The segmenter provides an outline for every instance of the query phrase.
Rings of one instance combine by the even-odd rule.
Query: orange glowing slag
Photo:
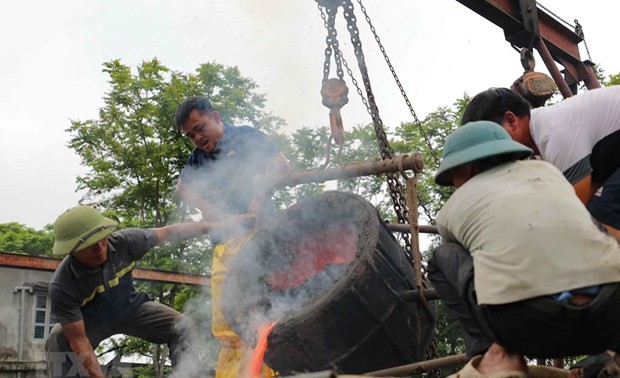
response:
[[[249,364],[248,368],[248,372],[249,378],[257,378],[261,377],[262,370],[264,357],[266,350],[268,346],[268,337],[270,333],[274,327],[276,323],[272,322],[259,327],[258,332],[258,338],[256,346],[253,351]]]
[[[293,244],[292,249],[295,253],[293,260],[290,265],[289,270],[272,274],[267,280],[273,290],[284,290],[300,286],[323,270],[330,264],[346,264],[350,263],[354,260],[357,250],[358,233],[356,228],[352,225],[331,225],[327,231],[306,235],[300,240]]]

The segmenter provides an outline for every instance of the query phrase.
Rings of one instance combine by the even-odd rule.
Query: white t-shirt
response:
[[[551,106],[536,108],[531,111],[530,129],[532,137],[540,152],[542,159],[555,165],[566,177],[573,184],[591,173],[594,182],[603,183],[620,165],[620,86],[613,86],[589,91],[569,98]]]
[[[437,215],[438,230],[445,242],[458,242],[472,254],[474,269],[474,281],[479,304],[504,304],[578,288],[612,282],[620,282],[620,246],[615,239],[602,233],[592,221],[589,213],[576,196],[573,188],[555,167],[543,161],[529,160],[504,164],[475,176],[468,181],[455,192]]]

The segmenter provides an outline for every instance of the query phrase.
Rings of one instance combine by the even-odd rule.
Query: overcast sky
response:
[[[134,69],[141,61],[157,57],[167,68],[191,73],[202,63],[214,61],[229,66],[238,66],[244,76],[252,78],[267,97],[267,110],[285,119],[291,129],[327,125],[327,110],[322,106],[319,92],[322,74],[325,31],[315,0],[76,0],[48,1],[4,1],[0,5],[0,223],[16,221],[37,229],[53,222],[59,213],[77,204],[82,194],[76,192],[76,176],[85,171],[76,155],[66,147],[70,120],[95,119],[107,88],[107,76],[101,71],[102,63],[117,58]],[[420,119],[439,106],[450,105],[465,92],[472,95],[491,86],[509,86],[522,72],[518,55],[505,40],[501,29],[454,0],[365,0],[364,4]],[[582,25],[593,61],[601,64],[608,74],[620,73],[620,52],[618,48],[620,2],[612,0],[545,0],[542,4],[570,23],[577,18]],[[412,119],[362,16],[358,11],[357,19],[372,84],[384,124],[391,128]],[[349,82],[351,102],[342,109],[345,128],[371,121]],[[352,67],[356,67],[343,19],[340,13],[337,23],[341,46]],[[539,57],[536,69],[547,72]],[[582,45],[582,59],[588,57]]]

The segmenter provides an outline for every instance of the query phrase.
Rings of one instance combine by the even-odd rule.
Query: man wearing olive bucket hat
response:
[[[58,266],[49,284],[49,293],[53,316],[57,322],[46,341],[47,371],[49,377],[85,376],[94,377],[104,377],[93,350],[102,340],[116,334],[132,335],[157,344],[168,344],[174,364],[181,354],[188,352],[191,321],[183,315],[168,306],[150,300],[146,294],[138,292],[133,285],[131,272],[137,260],[141,259],[148,250],[162,242],[183,240],[203,235],[213,230],[227,227],[230,223],[185,223],[150,229],[127,229],[116,232],[117,222],[105,217],[91,206],[78,206],[67,211],[58,217],[54,225],[55,240],[53,251],[54,255],[67,255]]]
[[[468,122],[446,138],[442,160],[435,179],[439,185],[452,186],[458,188],[437,215],[437,225],[444,244],[435,249],[428,263],[427,273],[439,296],[456,315],[463,330],[467,355],[472,358],[467,366],[457,374],[461,378],[476,377],[524,376],[528,369],[523,356],[549,358],[597,353],[607,350],[620,350],[620,324],[617,320],[620,305],[620,247],[614,238],[606,234],[601,226],[595,223],[569,183],[558,169],[546,162],[538,160],[522,160],[532,155],[532,150],[514,141],[502,127],[490,121]]]

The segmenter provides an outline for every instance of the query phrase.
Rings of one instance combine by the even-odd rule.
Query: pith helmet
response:
[[[470,122],[460,127],[448,136],[445,142],[443,152],[443,158],[435,178],[436,184],[447,186],[452,185],[452,180],[449,173],[450,170],[459,166],[472,162],[495,156],[513,154],[516,159],[523,159],[530,156],[533,152],[531,149],[517,142],[513,141],[507,131],[503,129],[500,125],[490,121],[477,121]]]
[[[95,209],[89,206],[79,206],[68,210],[57,218],[54,224],[54,228],[55,240],[53,250],[53,255],[65,255],[75,251],[79,251],[91,246],[98,242],[113,232],[117,228],[117,223],[111,219],[105,217]]]

